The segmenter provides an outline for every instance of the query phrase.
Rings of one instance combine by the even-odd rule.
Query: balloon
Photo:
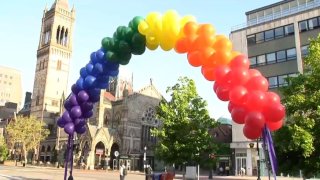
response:
[[[62,128],[65,126],[66,122],[62,117],[60,117],[57,122],[57,125]]]
[[[96,77],[91,75],[89,75],[85,78],[84,82],[84,86],[87,90],[88,89],[94,86],[96,79]]]
[[[92,52],[90,55],[90,60],[92,64],[97,64],[95,63],[99,62],[99,60],[96,55],[96,52]]]
[[[100,63],[96,63],[94,66],[92,72],[93,70],[94,74],[102,74],[104,69],[103,70],[103,65]]]
[[[253,110],[261,111],[264,107],[265,106],[267,101],[266,97],[265,92],[261,91],[251,91],[247,94],[247,98],[246,105],[248,109]]]
[[[84,112],[82,115],[83,118],[89,118],[93,115],[93,111],[92,110],[90,111]]]
[[[84,89],[84,79],[80,77],[77,81],[76,83],[78,91],[79,91],[83,89]],[[77,91],[72,91],[75,93],[77,93]]]
[[[67,100],[64,102],[64,106],[66,110],[70,111],[73,106],[71,102],[68,100]]]
[[[247,93],[248,95],[248,93],[247,89],[243,86],[237,86],[235,87],[230,90],[229,97],[230,101],[234,103],[234,104],[238,104],[239,105],[244,103],[246,99],[245,100]]]
[[[230,114],[235,107],[235,104],[231,101],[229,101],[228,106],[228,112],[229,110]]]
[[[68,111],[65,111],[62,116],[62,118],[65,123],[65,124],[69,122],[72,122],[72,117],[71,119],[70,115]]]
[[[198,27],[199,27],[197,23],[195,22],[189,22],[185,24],[183,31],[186,36],[188,36],[196,34]]]
[[[78,86],[77,84],[73,84],[71,88],[72,92],[75,94],[76,94],[81,90]]]
[[[231,81],[231,85],[233,86],[242,85],[248,82],[249,78],[248,70],[244,68],[239,68],[240,67],[236,68],[231,68],[230,75]]]
[[[75,118],[79,118],[82,114],[82,112],[80,106],[75,106],[71,109],[70,113],[70,117]]]
[[[73,123],[71,122],[67,123],[64,127],[64,130],[67,134],[72,135],[73,135],[75,129],[73,128],[75,128]]]
[[[262,129],[264,127],[265,123],[265,119],[264,115],[261,112],[253,111],[251,112],[250,112],[246,115],[245,120],[245,124],[251,127],[258,128],[258,129]]]
[[[249,139],[256,139],[260,137],[262,133],[262,129],[258,128],[256,128],[249,126],[245,125],[243,128],[243,132],[245,136]]]
[[[77,98],[75,94],[71,94],[71,95],[68,100],[69,100],[71,105],[73,106],[77,106],[78,104]]]
[[[86,66],[86,69],[87,73],[92,75],[95,73],[93,71],[94,65],[90,63],[89,62]]]
[[[280,99],[279,95],[273,92],[266,92],[266,97],[269,105],[269,103],[280,103]]]
[[[76,118],[74,121],[74,125],[77,126],[84,126],[86,123],[85,119],[81,118]]]
[[[93,103],[91,102],[85,102],[81,104],[81,108],[82,112],[92,111],[91,110],[93,109]]]
[[[82,78],[85,78],[88,74],[85,67],[82,67],[80,70],[80,74]]]
[[[77,126],[76,125],[75,130],[78,134],[84,134],[86,131],[86,127],[84,126]]]
[[[195,67],[198,67],[202,65],[202,59],[203,59],[200,51],[195,51],[188,53],[188,56],[187,56],[189,64]]]
[[[262,76],[260,72],[258,70],[254,69],[249,69],[248,71],[250,79],[257,76]]]
[[[81,102],[79,103],[84,102],[89,100],[89,96],[85,90],[83,90],[79,92],[77,96],[78,103],[79,102]]]
[[[256,76],[251,78],[250,78],[247,83],[246,86],[249,91],[252,90],[254,90],[267,91],[269,87],[269,85],[268,81],[265,77],[261,76]]]
[[[221,100],[224,101],[228,101],[229,99],[229,89],[225,87],[221,86],[219,86],[216,90],[217,97]]]
[[[241,54],[237,56],[231,60],[230,65],[231,68],[240,68],[249,69],[250,63],[250,62],[247,57],[243,54]]]
[[[217,51],[224,51],[231,52],[232,48],[232,43],[226,36],[222,35],[217,35],[216,38],[216,40],[213,46],[213,48]]]
[[[204,64],[205,65],[209,66],[216,65],[225,65],[229,64],[229,63],[231,59],[231,53],[227,51],[214,51],[216,52],[212,54],[209,58],[205,59]]]
[[[206,79],[206,80],[210,81],[214,81],[215,79],[215,67],[208,67],[202,66],[201,71],[203,75]]]
[[[216,94],[217,87],[218,88],[220,86],[215,80],[214,84],[213,89]]]
[[[245,122],[245,118],[247,114],[247,110],[243,107],[236,107],[232,109],[231,116],[233,121],[239,124],[244,124]]]
[[[229,66],[223,65],[219,65],[221,66],[217,66],[216,69],[215,73],[216,81],[219,83],[224,83],[225,79],[228,76],[226,76],[230,71],[231,70]]]
[[[273,122],[268,121],[270,122],[267,121],[266,123],[267,128],[268,127],[270,131],[275,131],[279,129],[283,126],[284,120],[279,120],[281,121]]]
[[[264,109],[264,115],[266,116],[266,120],[272,122],[276,122],[282,120],[285,116],[285,108],[282,104],[278,103],[274,103],[276,102],[272,103],[271,103],[267,105]]]

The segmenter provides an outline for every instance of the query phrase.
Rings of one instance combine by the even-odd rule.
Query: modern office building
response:
[[[20,110],[20,109],[22,105],[22,90],[21,77],[21,73],[19,70],[13,69],[8,67],[0,66],[0,106],[4,106],[6,102],[10,102],[18,104],[17,105],[17,110],[15,111]]]
[[[309,38],[316,37],[320,31],[320,0],[285,0],[272,4],[246,12],[247,23],[234,27],[230,35],[230,38],[234,45],[234,49],[248,55],[252,68],[258,69],[269,81],[269,87],[271,91],[277,91],[277,88],[287,84],[285,78],[289,76],[293,76],[300,72],[303,73],[303,57],[307,54],[307,50],[309,42]],[[253,143],[244,137],[242,131],[242,125],[232,124],[233,140],[230,147],[234,149],[234,171],[237,175],[241,167],[246,168],[246,175],[254,175],[257,169],[257,164],[259,158],[261,164],[260,172],[265,175],[266,171],[264,160],[263,153],[258,157],[256,148],[257,143]],[[262,152],[260,142],[259,147]]]

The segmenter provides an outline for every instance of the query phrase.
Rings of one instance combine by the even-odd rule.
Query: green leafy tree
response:
[[[6,160],[8,156],[8,150],[7,145],[4,140],[4,137],[2,136],[0,136],[0,162],[2,162]]]
[[[320,42],[320,35],[317,38],[310,41],[309,52],[308,56],[304,60],[304,74],[300,74],[296,77],[288,78],[288,86],[281,89],[283,96],[283,102],[286,107],[287,117],[287,121],[285,126],[275,133],[275,145],[277,150],[280,167],[280,171],[285,173],[298,174],[299,170],[303,170],[304,177],[310,177],[320,172],[320,112]]]
[[[186,163],[198,163],[202,164],[205,163],[205,159],[208,159],[208,155],[216,150],[216,146],[208,132],[209,129],[215,127],[216,122],[210,117],[206,108],[207,104],[197,93],[194,81],[185,77],[180,77],[177,84],[172,87],[167,87],[167,93],[171,93],[171,100],[168,102],[163,99],[157,109],[157,118],[161,120],[162,126],[158,129],[152,131],[155,136],[160,140],[156,147],[156,155],[159,159],[164,161],[164,163],[182,165]]]
[[[14,145],[14,144],[18,143],[21,145],[21,149],[20,149],[24,156],[25,160],[26,163],[27,161],[27,151],[32,150],[36,151],[39,146],[40,142],[46,138],[49,134],[49,130],[44,128],[44,125],[40,120],[33,116],[27,117],[19,116],[14,120],[13,120],[9,123],[7,127],[7,131],[9,138],[10,144]]]

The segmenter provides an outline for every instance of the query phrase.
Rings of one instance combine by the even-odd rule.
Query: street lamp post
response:
[[[40,132],[39,136],[40,136],[39,138],[41,138],[41,133],[42,124],[44,119],[44,111],[46,111],[47,104],[46,102],[44,107],[42,104],[41,118],[40,125],[39,134]],[[41,143],[39,139],[38,155],[38,164],[40,161],[40,153]]]
[[[146,154],[147,148],[145,145],[144,150],[144,155],[143,160],[144,164],[145,178],[147,180],[148,179],[147,176],[147,171],[146,158]]]
[[[257,148],[256,146],[258,155],[257,166],[257,177],[258,175],[257,180],[261,180],[260,175],[260,158],[259,143],[259,138],[257,138],[257,143],[256,141]]]

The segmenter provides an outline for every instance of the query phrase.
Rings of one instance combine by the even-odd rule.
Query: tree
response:
[[[156,147],[156,154],[159,159],[169,164],[173,164],[182,165],[186,163],[203,163],[203,156],[207,160],[209,154],[215,151],[216,146],[208,132],[209,129],[215,127],[216,122],[210,117],[206,108],[207,104],[197,93],[194,81],[185,77],[180,77],[177,84],[172,87],[168,87],[166,92],[171,94],[171,99],[168,103],[164,98],[160,103],[157,109],[157,118],[162,121],[162,125],[159,129],[155,129],[151,132],[160,140]]]
[[[296,77],[287,78],[288,86],[281,89],[283,96],[283,101],[286,108],[287,116],[287,121],[285,126],[275,133],[275,146],[277,150],[280,167],[280,172],[293,173],[298,173],[301,168],[305,177],[310,177],[320,172],[320,140],[320,136],[320,64],[320,36],[310,41],[309,52],[308,56],[304,60],[304,74],[300,74]]]
[[[27,151],[32,150],[36,151],[37,147],[39,147],[40,142],[46,138],[49,134],[49,130],[44,128],[44,125],[40,120],[33,116],[28,117],[18,116],[17,118],[11,121],[10,122],[7,127],[7,131],[9,138],[10,143],[14,146],[18,142],[21,146],[21,152],[23,152],[25,162],[27,162]]]
[[[4,140],[4,137],[2,136],[0,136],[0,162],[2,162],[6,160],[8,156],[8,150],[7,145]]]

